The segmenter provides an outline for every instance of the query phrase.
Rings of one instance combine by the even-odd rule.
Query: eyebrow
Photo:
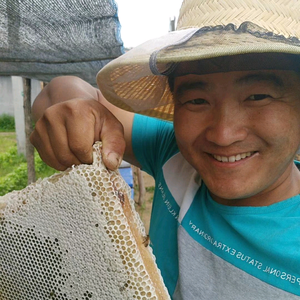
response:
[[[208,84],[207,82],[201,81],[197,81],[195,82],[187,82],[183,83],[176,89],[175,93],[176,97],[178,97],[185,93],[186,91],[191,90],[204,90],[207,88]]]
[[[268,82],[274,86],[275,87],[284,87],[284,84],[283,79],[275,74],[271,73],[255,73],[253,74],[249,74],[236,80],[236,83],[239,84],[250,84],[261,81]]]
[[[283,78],[281,78],[275,74],[271,73],[255,73],[253,74],[249,74],[237,79],[235,82],[238,85],[247,84],[251,84],[257,82],[267,82],[271,84],[276,88],[280,88],[284,87],[284,83],[282,79]],[[186,82],[181,84],[177,89],[175,93],[176,97],[179,97],[189,90],[205,90],[209,85],[210,84],[204,81],[197,81],[195,82]]]

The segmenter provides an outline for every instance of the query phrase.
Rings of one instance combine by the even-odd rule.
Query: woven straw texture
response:
[[[237,26],[246,21],[250,21],[276,34],[282,34],[287,37],[292,36],[299,36],[300,32],[300,26],[299,1],[295,0],[267,0],[263,1],[247,0],[239,1],[241,0],[214,0],[210,1],[188,0],[184,0],[181,9],[181,15],[177,25],[177,29],[182,29],[194,27],[198,27],[222,25],[233,23]]]
[[[167,76],[178,62],[189,61],[252,53],[275,53],[300,54],[300,1],[294,0],[259,0],[255,1],[225,0],[185,0],[182,5],[178,21],[177,30],[157,39],[149,41],[135,48],[114,60],[104,67],[97,75],[97,82],[104,96],[115,105],[127,110],[168,120],[173,120],[173,97],[168,85]]]

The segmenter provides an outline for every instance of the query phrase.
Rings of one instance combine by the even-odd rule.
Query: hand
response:
[[[103,161],[107,168],[113,170],[118,168],[121,162],[125,149],[125,143],[123,126],[106,107],[95,100],[77,99],[73,99],[53,105],[46,109],[42,117],[36,123],[35,129],[30,137],[31,143],[35,146],[41,157],[48,165],[58,170],[64,170],[73,165],[84,163],[88,164],[92,163],[92,159],[93,151],[92,147],[95,142],[101,140],[103,144],[102,157],[103,155]]]

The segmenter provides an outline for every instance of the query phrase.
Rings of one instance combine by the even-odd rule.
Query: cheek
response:
[[[176,108],[176,106],[175,105],[174,114],[174,118],[173,122],[174,126],[174,130],[177,144],[182,155],[188,160],[188,157],[190,157],[190,152],[189,150],[194,139],[195,139],[193,130],[191,130],[191,122],[186,113],[184,109]]]
[[[202,153],[203,146],[205,143],[203,136],[204,126],[202,122],[199,121],[203,119],[197,115],[183,109],[175,109],[174,114],[174,128],[177,144],[181,153],[189,163],[197,169],[197,167],[202,159],[202,155],[199,153]]]
[[[277,109],[271,110],[266,110],[261,112],[261,116],[256,119],[254,123],[256,127],[256,130],[260,132],[259,135],[264,138],[266,142],[276,147],[280,147],[280,148],[290,152],[297,151],[300,143],[300,110],[296,107],[292,107],[285,105],[278,105]]]
[[[192,143],[196,138],[199,133],[200,127],[195,120],[194,116],[190,116],[192,114],[183,108],[176,108],[175,106],[174,115],[174,126],[175,134],[178,145],[181,149],[182,146],[188,147],[188,145]]]
[[[186,119],[185,115],[184,110],[179,107],[176,105],[175,104],[174,111],[174,117],[173,122],[176,139],[179,142],[187,135],[188,131],[188,126],[186,121],[184,120]]]

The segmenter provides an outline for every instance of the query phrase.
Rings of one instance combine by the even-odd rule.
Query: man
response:
[[[126,160],[141,167],[156,178],[156,186],[151,219],[150,234],[151,243],[168,290],[173,299],[298,299],[300,295],[299,207],[300,173],[293,159],[300,145],[300,77],[299,73],[300,25],[295,14],[300,8],[299,1],[256,1],[252,3],[237,1],[199,1],[185,0],[182,6],[178,23],[178,31],[134,49],[110,63],[98,75],[98,82],[101,92],[75,77],[55,78],[37,98],[33,107],[33,115],[38,122],[31,139],[43,159],[50,165],[61,170],[73,164],[91,163],[92,144],[99,139],[103,141],[104,161],[108,168],[117,168],[123,153]],[[141,114],[168,120],[173,119],[173,123],[146,117]]]

